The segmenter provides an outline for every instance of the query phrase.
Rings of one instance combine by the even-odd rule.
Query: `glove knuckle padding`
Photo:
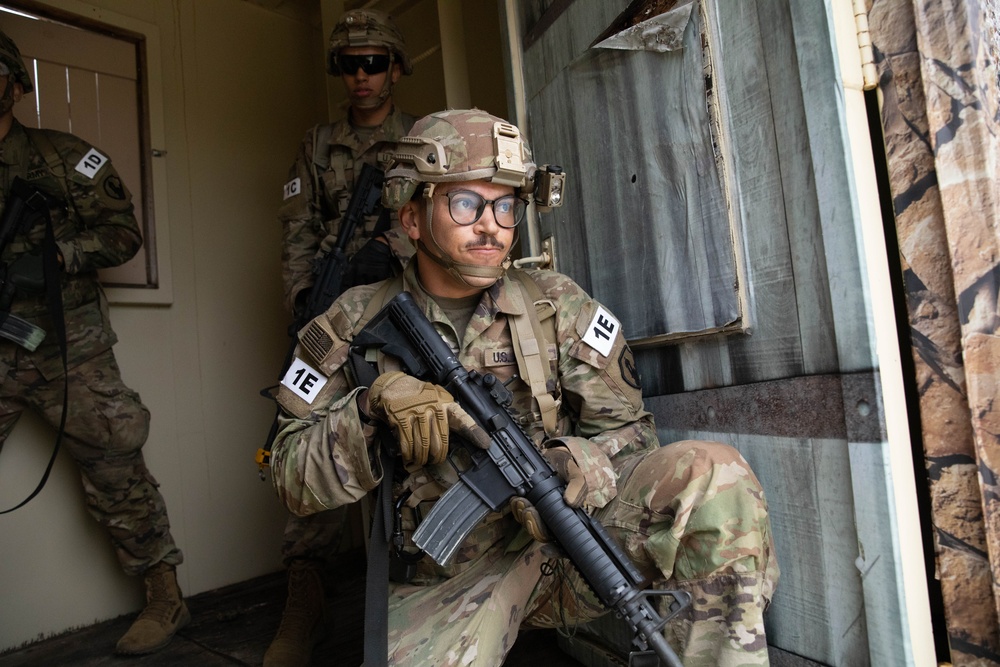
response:
[[[586,479],[575,460],[572,454],[566,447],[556,446],[544,450],[543,455],[556,472],[566,483],[564,495],[567,504],[574,508],[582,506],[587,496],[588,487]]]
[[[475,445],[483,449],[488,449],[491,445],[491,440],[484,430],[478,426],[476,422],[458,403],[453,403],[448,406],[447,413],[447,423],[448,427]]]
[[[439,386],[419,380],[397,370],[378,377],[369,390],[369,401],[371,413],[387,422],[396,431],[404,461],[418,465],[445,461],[448,450],[448,406],[455,401],[448,392]]]
[[[540,542],[551,542],[552,538],[541,519],[540,515],[532,503],[525,498],[520,496],[516,496],[511,499],[510,504],[511,512],[514,517],[526,530],[533,539]]]

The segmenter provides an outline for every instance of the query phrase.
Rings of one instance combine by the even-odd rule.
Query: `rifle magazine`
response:
[[[490,507],[482,500],[464,483],[460,482],[453,486],[436,502],[431,511],[420,524],[413,536],[414,543],[440,565],[445,566],[449,564],[458,548],[469,534],[490,511]]]
[[[20,345],[30,352],[34,352],[46,336],[45,330],[12,314],[0,313],[0,336]]]

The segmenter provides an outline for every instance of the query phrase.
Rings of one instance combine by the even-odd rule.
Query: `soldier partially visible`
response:
[[[360,9],[346,12],[332,29],[327,56],[327,72],[342,79],[350,103],[347,116],[333,123],[316,125],[305,134],[284,187],[284,200],[278,216],[283,230],[282,264],[285,307],[296,316],[306,305],[314,279],[314,268],[337,243],[343,219],[364,163],[377,165],[378,153],[390,147],[412,127],[415,118],[394,107],[392,89],[401,76],[412,74],[412,65],[401,33],[389,15],[376,10]],[[283,540],[282,559],[288,570],[288,594],[281,624],[264,657],[264,667],[297,667],[307,665],[324,616],[323,590],[344,530],[346,514],[343,508],[306,518],[289,516]],[[380,219],[378,215],[368,216],[346,245],[345,254],[350,260],[343,282],[343,288],[378,281],[399,272],[414,250],[393,213]]]
[[[164,499],[140,452],[147,439],[150,415],[137,394],[122,382],[112,347],[118,341],[108,318],[108,304],[97,278],[97,269],[120,265],[135,255],[142,242],[130,194],[105,153],[69,133],[24,127],[13,115],[13,107],[33,86],[15,42],[0,31],[0,195],[7,206],[16,177],[47,196],[52,235],[46,240],[46,225],[40,222],[13,236],[0,258],[5,267],[4,280],[18,289],[6,291],[0,310],[43,331],[45,336],[35,350],[0,337],[0,449],[26,407],[58,429],[63,412],[64,390],[69,396],[62,445],[80,469],[88,512],[107,530],[124,572],[144,578],[147,605],[114,649],[121,654],[143,654],[161,649],[191,619],[177,582],[175,568],[183,558],[171,535]],[[63,315],[67,356],[65,367],[60,350],[58,312]],[[61,312],[47,299],[45,287],[61,295]],[[41,266],[51,259],[54,272],[43,272]]]
[[[662,588],[690,592],[692,607],[668,625],[665,634],[687,667],[763,665],[769,661],[763,615],[777,582],[778,570],[763,490],[746,461],[730,445],[688,440],[660,446],[652,415],[645,409],[631,351],[614,316],[566,276],[550,271],[508,269],[517,227],[541,176],[517,127],[476,109],[435,113],[418,121],[387,169],[384,202],[399,211],[401,226],[418,249],[400,277],[350,290],[302,331],[296,357],[310,367],[310,392],[297,391],[294,379],[282,384],[278,401],[286,411],[272,453],[272,479],[278,495],[293,513],[306,515],[369,500],[395,450],[402,459],[390,486],[401,540],[381,545],[400,566],[388,566],[388,665],[500,666],[522,627],[572,627],[605,612],[570,561],[543,543],[548,537],[536,509],[520,496],[499,512],[489,513],[457,549],[453,562],[443,567],[425,556],[414,564],[413,530],[457,477],[447,457],[450,431],[479,442],[470,419],[446,389],[403,373],[397,359],[372,348],[362,358],[377,365],[369,385],[355,381],[367,371],[348,363],[358,331],[397,293],[407,291],[467,370],[493,374],[512,394],[511,414],[565,482],[565,503],[584,509],[601,521],[643,574]],[[374,667],[382,656],[366,654],[365,664]],[[397,443],[383,452],[385,432]]]

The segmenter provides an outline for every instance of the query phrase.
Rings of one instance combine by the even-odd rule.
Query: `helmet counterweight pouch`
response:
[[[497,172],[490,180],[494,183],[512,186],[516,188],[524,185],[527,170],[522,160],[521,150],[522,144],[519,131],[517,127],[508,123],[495,122],[493,132],[496,151],[496,164]]]

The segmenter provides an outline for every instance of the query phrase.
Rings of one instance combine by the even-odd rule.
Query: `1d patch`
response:
[[[108,158],[92,147],[83,157],[75,167],[76,171],[92,179],[109,160]]]

